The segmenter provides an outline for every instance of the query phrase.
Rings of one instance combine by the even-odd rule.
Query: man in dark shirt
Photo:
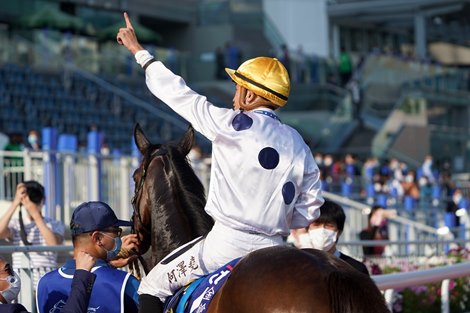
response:
[[[338,204],[329,200],[325,200],[324,204],[320,208],[320,217],[310,224],[307,229],[297,229],[292,231],[292,234],[295,240],[295,245],[300,248],[312,248],[322,250],[338,257],[359,271],[367,275],[369,275],[367,268],[364,264],[342,253],[336,249],[336,245],[343,231],[346,217],[343,208]]]

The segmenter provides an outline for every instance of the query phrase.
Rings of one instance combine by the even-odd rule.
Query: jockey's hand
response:
[[[95,258],[86,252],[82,251],[79,251],[75,259],[76,265],[76,269],[82,269],[88,271],[90,271],[95,264],[96,260]]]
[[[124,18],[126,23],[126,27],[124,28],[120,28],[117,34],[116,38],[118,43],[125,46],[131,53],[135,55],[137,52],[144,49],[139,43],[136,36],[135,32],[127,12],[124,12]]]

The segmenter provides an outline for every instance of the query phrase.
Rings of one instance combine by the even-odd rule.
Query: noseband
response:
[[[148,168],[155,157],[160,156],[166,155],[168,153],[167,149],[161,149],[157,145],[157,149],[149,156],[147,161],[143,165],[143,171],[141,177],[137,186],[135,189],[134,194],[131,200],[132,205],[134,213],[132,217],[132,222],[134,222],[134,217],[137,216],[139,224],[142,226],[143,231],[147,234],[151,233],[150,229],[142,222],[142,218],[140,210],[140,201],[139,194],[142,190],[144,185],[148,170]],[[134,231],[134,226],[132,226],[132,230]]]

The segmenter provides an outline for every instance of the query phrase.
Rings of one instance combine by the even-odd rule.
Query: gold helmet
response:
[[[227,68],[225,69],[235,83],[243,87],[268,100],[279,107],[283,107],[287,102],[290,91],[290,80],[287,70],[279,60],[275,58],[265,57],[258,57],[246,61],[240,65],[237,70]]]

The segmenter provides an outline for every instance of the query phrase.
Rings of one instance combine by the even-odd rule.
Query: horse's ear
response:
[[[187,155],[193,146],[195,142],[195,139],[194,130],[191,124],[189,126],[183,137],[178,144],[178,150],[185,156]]]
[[[146,151],[151,144],[150,142],[144,133],[138,122],[135,126],[134,131],[134,138],[136,145],[140,152],[144,155]]]

